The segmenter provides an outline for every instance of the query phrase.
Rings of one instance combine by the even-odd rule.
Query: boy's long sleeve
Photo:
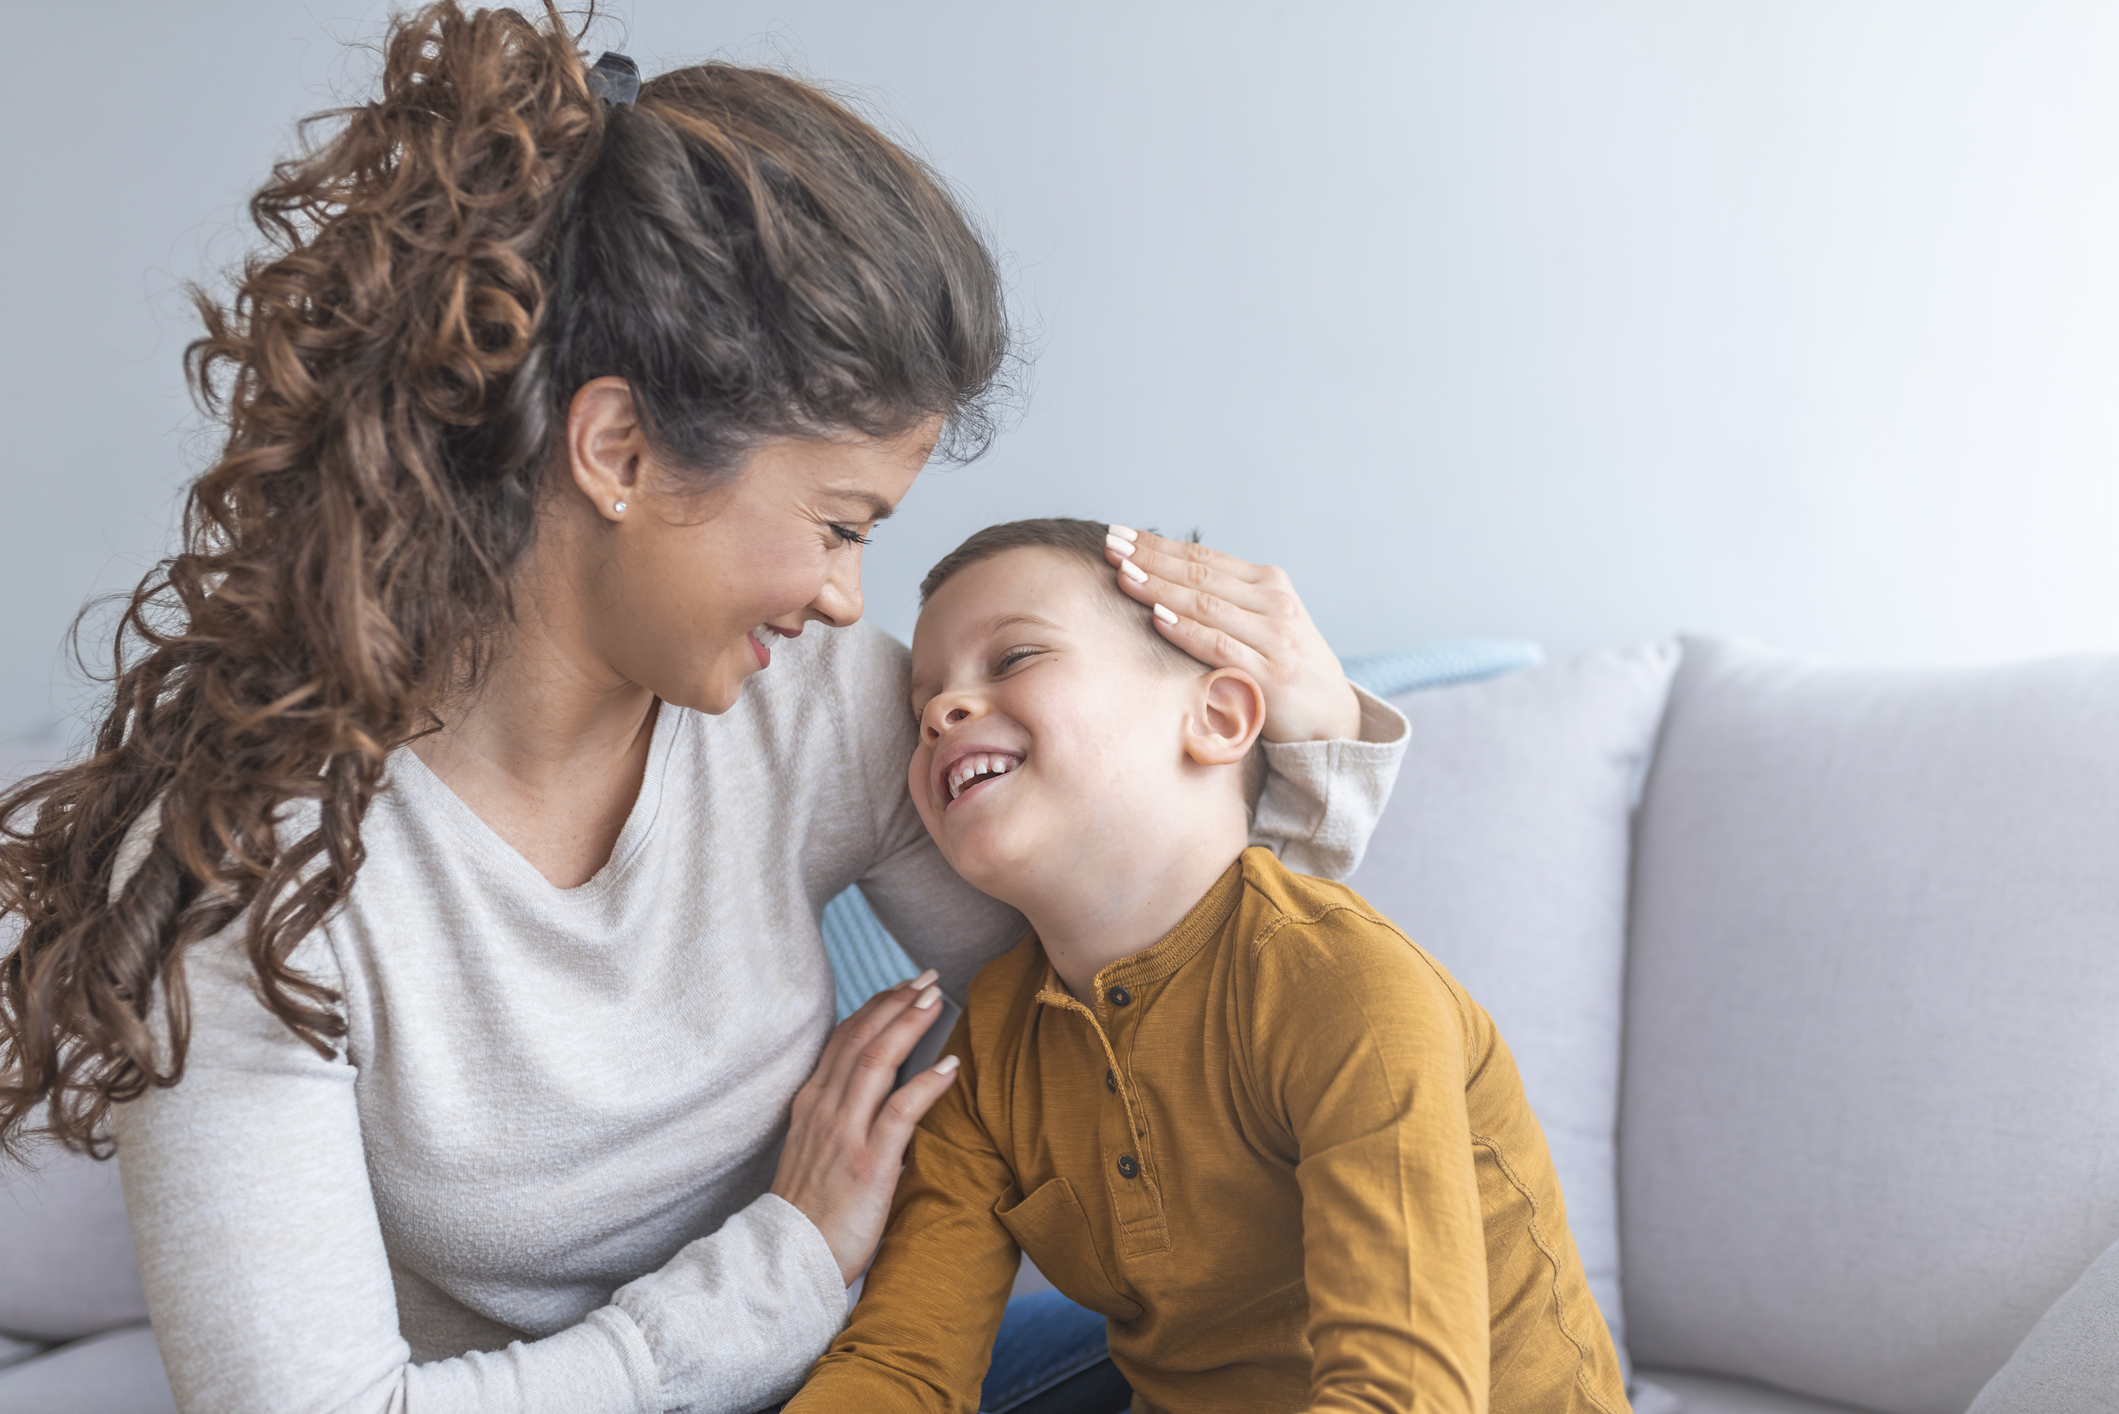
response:
[[[891,1222],[848,1324],[817,1364],[798,1396],[785,1407],[789,1414],[821,1414],[841,1410],[867,1414],[973,1414],[1020,1256],[1018,1246],[995,1214],[1019,1197],[1012,1175],[967,1101],[978,1079],[962,1025],[944,1050],[962,1061],[957,1082],[931,1110],[914,1137],[893,1205]]]
[[[1469,1020],[1421,956],[1384,928],[1345,926],[1351,916],[1336,912],[1317,927],[1285,929],[1260,951],[1252,1056],[1262,1097],[1287,1127],[1296,1151],[1312,1371],[1310,1409],[1318,1411],[1418,1410],[1425,1414],[1486,1414],[1489,1404],[1487,1241],[1473,1147],[1466,1143]]]
[[[1619,1414],[1626,1408],[1607,1334],[1586,1289],[1542,1130],[1525,1102],[1513,1058],[1491,1020],[1431,958],[1352,908],[1290,924],[1261,942],[1255,976],[1253,1057],[1263,1098],[1279,1113],[1298,1155],[1313,1410],[1485,1414],[1490,1409]]]

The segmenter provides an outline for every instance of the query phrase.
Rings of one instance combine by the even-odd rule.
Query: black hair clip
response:
[[[587,74],[587,83],[591,92],[613,106],[635,104],[641,84],[639,66],[629,57],[615,52],[604,52]]]

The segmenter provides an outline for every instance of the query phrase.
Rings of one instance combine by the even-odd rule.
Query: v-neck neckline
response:
[[[650,835],[662,803],[664,781],[682,709],[660,700],[640,787],[607,860],[586,881],[568,888],[556,885],[460,797],[456,792],[407,746],[395,751],[390,773],[393,785],[426,804],[478,849],[503,861],[504,866],[553,899],[593,901],[607,894],[636,858]]]

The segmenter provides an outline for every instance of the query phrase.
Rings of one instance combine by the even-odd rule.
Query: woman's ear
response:
[[[613,521],[623,520],[639,492],[648,446],[628,383],[621,377],[603,376],[583,384],[570,401],[566,433],[566,444],[572,480],[601,517]]]
[[[1225,765],[1243,762],[1263,727],[1266,705],[1263,690],[1249,672],[1239,668],[1219,668],[1199,678],[1196,710],[1188,715],[1185,730],[1185,752],[1190,759],[1203,765]]]

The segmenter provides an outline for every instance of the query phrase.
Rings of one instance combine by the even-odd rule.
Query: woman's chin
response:
[[[739,702],[751,673],[737,670],[712,673],[656,693],[663,701],[708,715],[720,715],[730,710]]]

